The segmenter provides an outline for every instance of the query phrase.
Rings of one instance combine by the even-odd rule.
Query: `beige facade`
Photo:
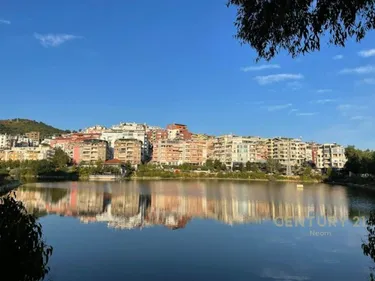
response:
[[[119,139],[115,141],[114,146],[114,159],[117,159],[123,162],[129,162],[133,165],[137,165],[141,163],[141,159],[142,143],[141,141],[134,139]]]
[[[217,137],[214,143],[213,154],[213,159],[218,160],[223,163],[228,167],[232,167],[236,163],[242,163],[244,164],[248,162],[261,162],[266,160],[266,147],[265,140],[259,137],[245,137],[230,135],[226,135]]]
[[[32,131],[34,132],[29,132],[25,134],[27,138],[28,138],[34,142],[39,143],[40,139],[40,132],[36,131]]]
[[[9,150],[4,150],[2,153],[2,157],[3,161],[28,161],[26,160],[32,161],[48,159],[53,156],[54,152],[54,150],[47,146],[40,146],[38,147],[15,147]],[[1,156],[0,159],[1,161]]]
[[[108,144],[106,141],[100,140],[86,140],[79,144],[79,161],[76,162],[78,162],[93,163],[99,160],[104,161],[108,160],[109,151]]]
[[[212,153],[212,141],[208,139],[207,140],[203,139],[194,138],[189,140],[160,140],[154,143],[153,148],[153,153],[152,162],[157,163],[169,165],[180,165],[186,163],[197,165],[203,165],[207,160]]]
[[[206,140],[202,140],[196,139],[195,140],[183,141],[182,144],[182,159],[183,163],[187,163],[197,165],[203,165],[207,160],[210,153],[210,142]]]
[[[283,138],[271,138],[273,139],[268,139],[267,143],[268,151],[268,158],[274,159],[279,161],[283,165],[298,166],[307,161],[306,151],[307,147],[307,144],[299,139]]]
[[[182,147],[182,142],[180,141],[165,140],[161,140],[159,141],[154,143],[153,146],[153,154],[151,162],[156,163],[170,165],[178,165],[183,164],[182,153],[183,148]]]

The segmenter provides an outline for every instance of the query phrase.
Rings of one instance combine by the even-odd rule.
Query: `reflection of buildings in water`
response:
[[[201,183],[187,187],[182,185],[175,188],[171,185],[165,184],[159,188],[157,185],[146,188],[140,192],[136,185],[128,187],[126,185],[103,189],[100,185],[87,187],[77,186],[69,188],[36,188],[32,189],[22,188],[17,191],[17,198],[25,203],[27,209],[33,212],[37,210],[44,210],[48,213],[79,217],[82,222],[107,222],[110,227],[130,229],[135,228],[148,227],[152,225],[163,225],[173,229],[183,228],[192,218],[215,219],[229,224],[255,222],[283,217],[292,218],[300,220],[306,218],[331,216],[341,220],[348,218],[348,206],[344,189],[317,188],[300,192],[288,187],[270,187],[266,185],[248,187],[229,183],[222,184],[217,187],[209,187]]]

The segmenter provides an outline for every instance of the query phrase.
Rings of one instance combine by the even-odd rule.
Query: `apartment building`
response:
[[[14,147],[8,150],[4,150],[2,154],[4,155],[2,157],[3,161],[28,161],[26,160],[33,161],[39,160],[50,159],[54,154],[54,150],[47,146],[39,146],[37,147]]]
[[[148,130],[146,134],[147,134],[147,137],[151,144],[152,144],[159,141],[160,140],[167,140],[168,138],[168,131],[165,129],[156,129],[154,130]]]
[[[344,168],[347,159],[345,155],[345,148],[342,146],[335,143],[331,144],[323,144],[319,146],[317,153],[317,168],[323,169],[328,168],[337,168],[339,169]]]
[[[314,163],[316,166],[318,161],[318,156],[319,144],[312,142],[310,142],[306,144],[306,161],[309,162]]]
[[[88,163],[94,163],[99,160],[104,161],[108,160],[109,153],[109,149],[108,144],[106,141],[97,139],[92,139],[90,140],[85,140],[82,142],[76,145],[73,150],[73,161],[78,164],[79,163],[83,162]]]
[[[268,157],[272,159],[278,160],[282,165],[291,166],[298,166],[307,161],[306,152],[307,144],[299,139],[286,138],[280,137],[269,139],[267,141],[268,153]]]
[[[168,165],[179,165],[183,164],[183,158],[182,160],[183,150],[183,144],[181,141],[175,140],[161,140],[159,141],[154,143],[153,146],[153,151],[152,158],[151,162],[156,163]]]
[[[39,143],[40,141],[40,132],[36,131],[31,131],[33,132],[29,132],[25,134],[26,137],[31,140],[35,143]]]
[[[211,151],[211,144],[210,142],[206,140],[200,140],[194,139],[186,141],[182,141],[182,159],[183,163],[187,163],[197,165],[202,165],[206,162]]]
[[[98,139],[102,135],[99,133],[75,133],[71,134],[68,134],[60,137],[56,137],[46,142],[47,144],[48,142],[50,146],[54,148],[60,148],[72,159],[74,159],[74,155],[73,157],[75,147],[79,146],[79,143],[81,143],[86,140]]]
[[[114,151],[115,141],[119,139],[134,139],[138,140],[142,142],[142,153],[141,157],[143,162],[147,162],[150,160],[152,152],[150,143],[147,136],[146,131],[146,125],[142,124],[132,123],[121,123],[118,125],[114,125],[111,129],[106,131],[102,133],[100,139],[107,141],[109,145],[110,149],[110,158],[114,158]]]
[[[189,140],[160,140],[153,144],[153,153],[152,162],[157,163],[169,165],[180,165],[186,163],[197,165],[202,165],[212,156],[213,146],[213,141],[209,139],[191,139]]]
[[[98,133],[100,134],[106,131],[107,129],[106,127],[99,125],[94,125],[96,126],[89,127],[82,131],[85,133]]]
[[[193,133],[189,132],[187,125],[174,123],[172,124],[167,125],[168,139],[173,140],[187,140],[191,139]]]
[[[11,136],[7,134],[0,134],[0,149],[9,149],[11,147],[12,143],[12,138],[13,140],[12,136]]]
[[[123,162],[129,162],[133,165],[137,165],[141,163],[142,146],[142,142],[136,139],[119,139],[115,141],[114,148],[114,159],[117,159]]]
[[[213,149],[213,159],[216,159],[223,163],[229,168],[233,168],[234,165],[240,163],[244,164],[248,162],[262,162],[266,160],[266,148],[264,139],[257,137],[244,137],[232,135],[225,135],[216,138]]]

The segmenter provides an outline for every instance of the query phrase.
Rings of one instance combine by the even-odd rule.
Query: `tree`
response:
[[[246,171],[259,172],[260,170],[258,163],[254,163],[249,161],[245,164],[245,169]]]
[[[66,167],[70,162],[71,159],[70,158],[61,148],[56,148],[55,151],[55,153],[51,160],[52,162],[56,167],[57,168],[61,169]]]
[[[366,150],[364,151],[357,149],[353,146],[348,146],[345,151],[345,156],[346,154],[347,161],[345,165],[345,169],[356,174],[375,174],[375,153],[374,151]]]
[[[266,165],[266,169],[267,173],[277,173],[281,172],[282,168],[280,162],[278,160],[272,159],[267,159]]]
[[[363,251],[364,255],[369,256],[375,263],[375,212],[372,211],[369,217],[366,222],[367,226],[366,227],[368,233],[367,234],[367,241],[364,241],[361,246]],[[370,280],[375,280],[374,276],[371,272],[370,276]]]
[[[342,0],[333,0],[329,1],[323,0],[275,0],[271,1],[265,0],[228,0],[227,6],[235,6],[237,9],[237,16],[234,24],[237,29],[236,38],[243,44],[248,44],[257,51],[257,61],[261,59],[270,60],[282,50],[286,50],[294,59],[298,55],[320,50],[322,37],[328,34],[328,42],[331,44],[344,47],[347,40],[353,38],[358,42],[365,37],[366,33],[375,28],[375,0],[360,0],[356,1]]]
[[[125,172],[125,176],[131,176],[134,171],[134,169],[129,161],[125,163],[124,168]]]
[[[94,171],[95,169],[94,173],[97,174],[101,174],[101,173],[103,170],[103,160],[99,159],[95,162],[95,167]]]
[[[240,171],[244,171],[244,165],[241,161],[240,163],[236,163],[234,164],[232,169],[234,170],[232,171],[236,171],[236,170]]]
[[[12,281],[27,280],[25,281],[43,280],[46,275],[49,271],[48,262],[49,258],[52,254],[52,248],[44,243],[42,235],[42,228],[33,215],[28,214],[22,202],[16,201],[13,197],[8,194],[0,199],[0,260],[1,268],[6,269],[17,268],[7,274],[6,279]]]

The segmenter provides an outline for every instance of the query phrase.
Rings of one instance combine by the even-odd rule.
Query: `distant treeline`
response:
[[[361,150],[354,147],[356,146],[348,146],[345,151],[347,161],[344,168],[340,171],[332,170],[328,171],[328,176],[327,181],[333,181],[346,183],[367,184],[375,184],[375,151],[371,150]]]

